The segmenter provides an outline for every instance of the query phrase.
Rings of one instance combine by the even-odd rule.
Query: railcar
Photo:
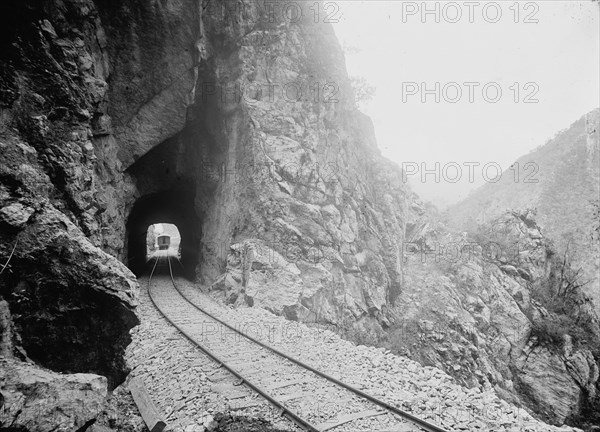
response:
[[[165,250],[169,249],[170,243],[170,236],[162,235],[164,236],[160,236],[157,238],[157,242],[159,249],[160,250]]]

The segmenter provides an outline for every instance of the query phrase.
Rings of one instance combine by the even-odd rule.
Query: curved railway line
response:
[[[315,432],[333,431],[406,432],[424,431],[429,432],[447,432],[446,430],[361,391],[302,362],[242,332],[203,309],[185,296],[177,286],[173,274],[170,256],[157,257],[148,280],[148,293],[151,301],[161,315],[185,337],[239,380],[235,385],[244,385],[261,396],[277,408],[279,412],[304,430]],[[223,338],[221,332],[210,331],[218,328],[225,329],[236,336],[235,343]],[[161,260],[168,269],[168,276],[154,276],[155,271]]]

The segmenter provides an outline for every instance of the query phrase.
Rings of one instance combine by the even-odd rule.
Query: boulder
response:
[[[26,430],[32,432],[54,431],[59,432],[72,432],[93,423],[103,408],[107,392],[107,381],[105,377],[92,374],[63,374],[50,371],[30,364],[4,358],[0,358],[0,392],[2,405],[0,411],[0,425],[10,425],[11,430]]]

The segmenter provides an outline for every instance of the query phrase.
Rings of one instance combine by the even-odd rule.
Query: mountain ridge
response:
[[[517,159],[510,169],[504,171],[498,183],[487,183],[474,191],[466,198],[445,211],[448,225],[460,230],[479,225],[495,218],[507,209],[520,210],[533,209],[537,214],[536,219],[544,233],[555,242],[558,250],[563,252],[568,251],[570,257],[581,265],[587,285],[586,291],[593,299],[597,314],[600,309],[600,286],[597,281],[600,269],[598,241],[594,235],[596,211],[600,194],[600,168],[599,133],[600,109],[596,108],[560,131],[543,145]]]

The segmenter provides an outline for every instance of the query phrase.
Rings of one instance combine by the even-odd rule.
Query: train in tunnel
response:
[[[198,217],[194,210],[194,193],[186,194],[184,189],[170,190],[154,194],[147,195],[138,199],[131,210],[127,220],[127,266],[139,277],[148,271],[147,261],[152,258],[155,252],[171,252],[180,258],[184,276],[190,279],[195,278],[195,270],[199,260],[201,234],[199,228]],[[176,230],[168,230],[160,232],[154,232],[152,242],[148,244],[148,230],[150,226],[158,223],[175,225]],[[161,251],[158,242],[158,237],[163,235],[170,237],[168,248]]]
[[[170,236],[164,235],[162,235],[157,237],[157,242],[159,250],[165,250],[169,249],[170,245]]]

